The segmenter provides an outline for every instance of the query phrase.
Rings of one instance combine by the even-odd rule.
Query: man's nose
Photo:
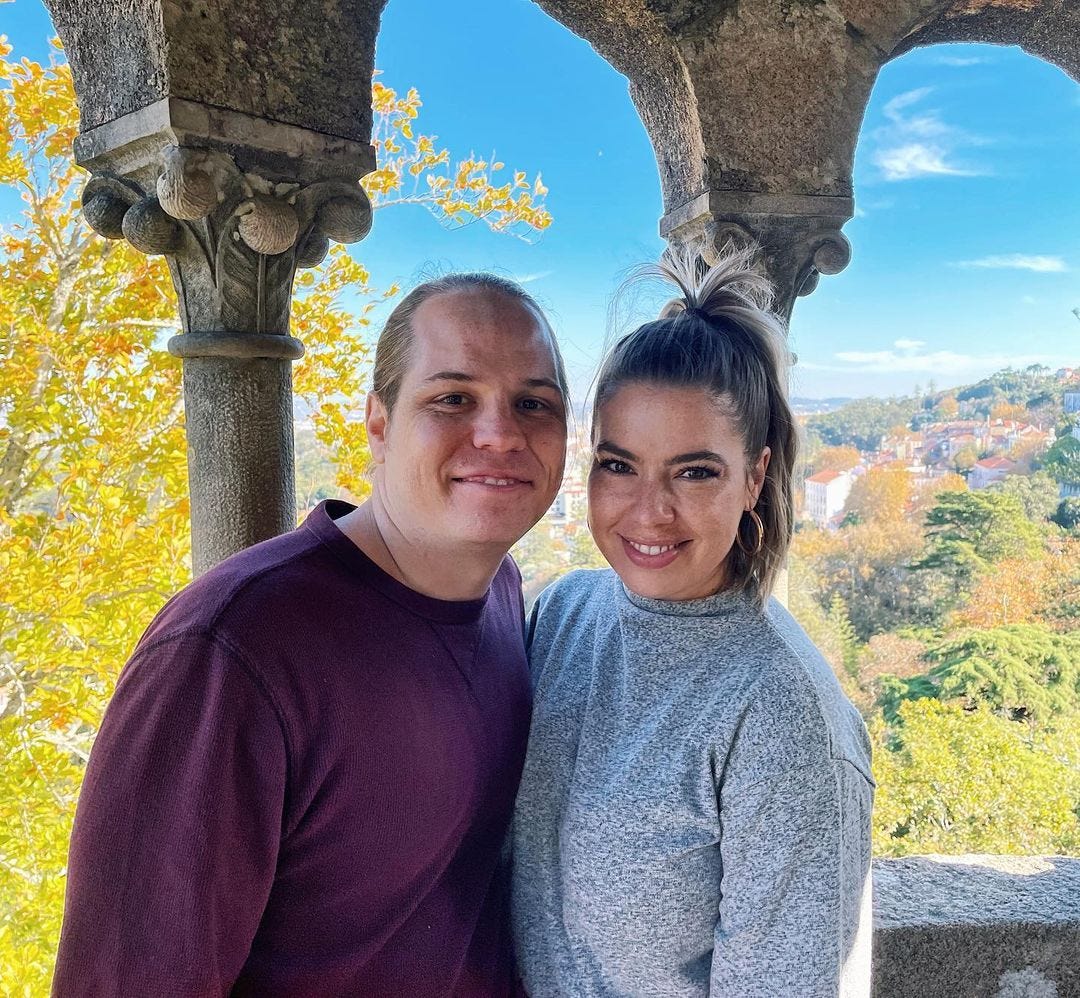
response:
[[[473,444],[478,449],[501,451],[512,451],[524,449],[526,445],[526,438],[518,413],[511,404],[492,404],[478,411],[473,427]]]

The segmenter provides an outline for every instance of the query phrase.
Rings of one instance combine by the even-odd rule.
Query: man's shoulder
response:
[[[269,620],[280,619],[280,613],[304,600],[320,577],[334,572],[334,561],[323,551],[317,537],[300,528],[257,544],[229,557],[181,590],[166,603],[144,635],[140,645],[185,632],[215,633]]]

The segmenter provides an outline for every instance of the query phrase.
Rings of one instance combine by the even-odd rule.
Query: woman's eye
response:
[[[716,477],[718,472],[711,468],[700,466],[683,469],[678,476],[684,479],[694,481],[701,481]]]
[[[620,460],[614,459],[597,460],[597,467],[603,470],[620,475],[628,474],[632,472],[632,468],[626,463]]]

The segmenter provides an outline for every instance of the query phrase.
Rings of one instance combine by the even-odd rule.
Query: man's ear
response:
[[[365,424],[369,448],[373,463],[377,465],[384,463],[387,444],[386,440],[388,429],[389,417],[385,406],[375,391],[370,391],[366,398]]]

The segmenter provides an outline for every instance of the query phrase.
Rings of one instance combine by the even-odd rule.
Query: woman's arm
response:
[[[721,852],[723,866],[720,901],[711,974],[711,995],[747,998],[867,998],[870,993],[870,821],[873,787],[860,770],[843,759],[828,760],[790,769],[747,786],[725,785],[721,794]]]

